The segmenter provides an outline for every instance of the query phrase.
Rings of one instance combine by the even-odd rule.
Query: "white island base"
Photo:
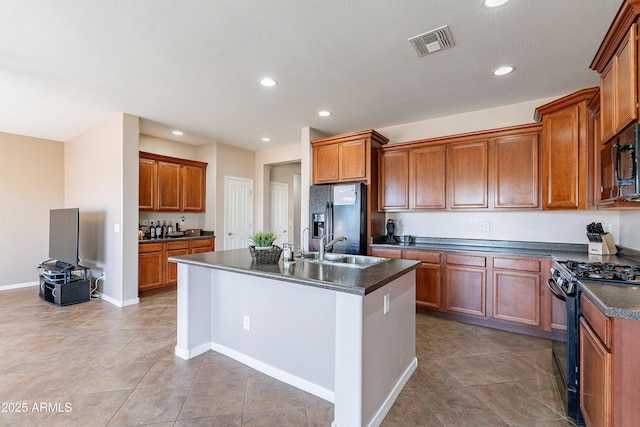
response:
[[[186,360],[210,350],[224,354],[261,372],[333,403],[334,407],[333,427],[379,426],[417,366],[415,351],[415,269],[366,295],[361,295],[281,280],[222,270],[211,267],[178,263],[177,318],[177,343],[174,354]]]

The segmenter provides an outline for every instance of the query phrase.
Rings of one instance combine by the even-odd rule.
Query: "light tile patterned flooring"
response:
[[[220,354],[210,351],[188,362],[174,356],[176,321],[176,292],[169,292],[142,298],[139,305],[121,309],[99,300],[66,307],[57,307],[39,300],[36,287],[0,292],[0,426],[132,426],[136,425],[171,426],[329,426],[333,418],[333,404],[275,380]],[[545,340],[468,325],[418,314],[416,319],[418,368],[383,422],[383,427],[444,426],[504,426],[559,427],[572,425],[565,418],[552,377],[550,343]]]

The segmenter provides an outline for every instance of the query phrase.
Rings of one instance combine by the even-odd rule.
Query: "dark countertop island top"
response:
[[[370,293],[421,265],[419,261],[392,259],[364,268],[359,268],[313,263],[296,258],[295,263],[285,264],[281,261],[277,264],[257,264],[253,261],[248,248],[185,255],[176,257],[170,257],[168,261],[234,272],[246,275],[263,277],[354,294],[365,295]]]
[[[605,315],[612,317],[640,321],[640,285],[628,285],[584,280],[580,282],[579,287],[598,307]]]

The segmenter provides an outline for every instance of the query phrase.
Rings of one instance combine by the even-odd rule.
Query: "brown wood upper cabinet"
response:
[[[538,209],[540,205],[539,188],[539,143],[541,126],[536,124],[515,127],[393,145],[380,148],[380,181],[379,210],[386,211],[442,209],[456,210],[463,209]]]
[[[601,74],[600,87],[601,93],[600,98],[601,126],[600,141],[605,142],[609,140],[637,117],[637,43],[636,39],[637,31],[637,24],[633,23],[606,67]]]
[[[587,209],[591,202],[589,189],[591,176],[589,172],[589,157],[592,135],[589,131],[591,117],[588,110],[587,106],[592,97],[597,94],[599,88],[589,88],[574,93],[537,108],[535,118],[543,122],[541,155],[542,159],[542,210],[562,209],[566,210]]]
[[[379,145],[388,143],[388,139],[373,130],[332,137],[312,141],[312,183],[317,184],[356,181],[369,181],[371,176],[371,149]]]
[[[143,152],[140,152],[139,165],[139,209],[154,211],[192,212],[206,212],[206,163]]]

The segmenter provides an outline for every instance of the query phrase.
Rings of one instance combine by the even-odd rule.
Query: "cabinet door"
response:
[[[499,138],[494,141],[494,150],[493,154],[495,174],[494,203],[494,208],[514,208],[523,209],[528,208],[535,209],[539,207],[539,142],[538,133]]]
[[[165,285],[165,272],[164,267],[166,260],[164,252],[163,243],[153,243],[149,244],[139,244],[138,267],[138,286],[139,290],[143,290],[157,288]]]
[[[450,144],[448,153],[449,163],[449,180],[450,184],[449,191],[450,209],[471,208],[488,208],[488,144],[486,140]]]
[[[600,176],[600,200],[605,201],[615,199],[617,196],[617,188],[615,180],[615,175],[614,164],[615,158],[614,140],[611,140],[603,144],[600,153],[600,166],[599,170]]]
[[[344,181],[363,180],[367,178],[367,160],[366,139],[360,139],[360,140],[345,142],[340,144],[340,153],[339,158],[340,166],[339,179]]]
[[[420,148],[411,151],[411,164],[410,168],[411,174],[411,192],[412,198],[411,207],[415,209],[442,209],[446,208],[446,188],[445,161],[446,145]]]
[[[157,178],[156,161],[143,158],[139,158],[139,210],[153,210],[157,209],[157,195],[156,190],[157,186],[156,179]]]
[[[181,189],[181,164],[159,161],[158,162],[158,211],[180,211]]]
[[[191,253],[199,253],[210,252],[214,250],[214,238],[209,238],[207,239],[199,239],[191,241]]]
[[[485,317],[486,311],[486,269],[473,267],[457,266],[445,265],[445,309],[449,311],[462,313]]]
[[[319,183],[336,182],[340,179],[339,172],[339,144],[330,144],[332,145],[314,146],[312,150],[313,158],[313,184]]]
[[[614,59],[611,62],[603,72],[600,77],[600,127],[600,140],[604,142],[612,138],[615,132],[615,85]]]
[[[622,42],[614,58],[615,81],[614,86],[615,93],[614,97],[615,101],[615,108],[614,112],[615,124],[614,130],[617,132],[621,131],[624,127],[637,117],[637,113],[636,100],[637,96],[636,73],[636,25],[634,24],[631,28],[628,35]]]
[[[401,259],[402,257],[402,252],[399,250],[395,249],[375,248],[371,248],[371,254],[372,256],[389,258],[397,259]]]
[[[182,211],[189,212],[206,212],[206,169],[202,167],[189,165],[182,165]]]
[[[409,208],[409,151],[389,151],[382,153],[379,159],[380,164],[379,168],[380,174],[380,190],[379,205],[380,210],[397,210]]]
[[[485,317],[486,313],[486,257],[458,254],[446,254],[446,261],[444,273],[445,309],[449,311],[462,313]]]
[[[416,271],[416,305],[428,308],[440,310],[442,306],[441,253],[435,252],[415,250],[405,250],[403,253],[403,259],[418,260],[422,261],[421,265]]]
[[[573,105],[544,116],[543,123],[542,171],[543,175],[542,186],[543,209],[577,209],[585,207],[585,203],[586,193],[581,197],[581,188],[580,177],[587,179],[586,160],[586,141],[581,134],[580,125],[585,127],[586,123],[581,123],[581,113],[579,105]]]
[[[422,263],[420,267],[416,270],[416,305],[419,306],[440,310],[442,306],[441,299],[441,269],[440,264],[436,264]]]
[[[189,249],[190,245],[189,241],[182,241],[178,242],[167,242],[166,245],[165,270],[166,270],[166,285],[173,285],[177,284],[177,272],[178,268],[176,263],[170,262],[169,263],[168,258],[175,256],[187,255],[190,251]]]
[[[579,353],[580,361],[580,408],[587,426],[607,427],[611,425],[612,411],[612,356],[603,345],[598,337],[582,316],[580,322],[580,349]]]
[[[541,284],[540,275],[537,273],[518,271],[498,270],[494,270],[493,275],[493,318],[527,325],[540,326],[541,322],[541,315],[540,311],[541,305],[540,297],[541,293],[540,282]]]

